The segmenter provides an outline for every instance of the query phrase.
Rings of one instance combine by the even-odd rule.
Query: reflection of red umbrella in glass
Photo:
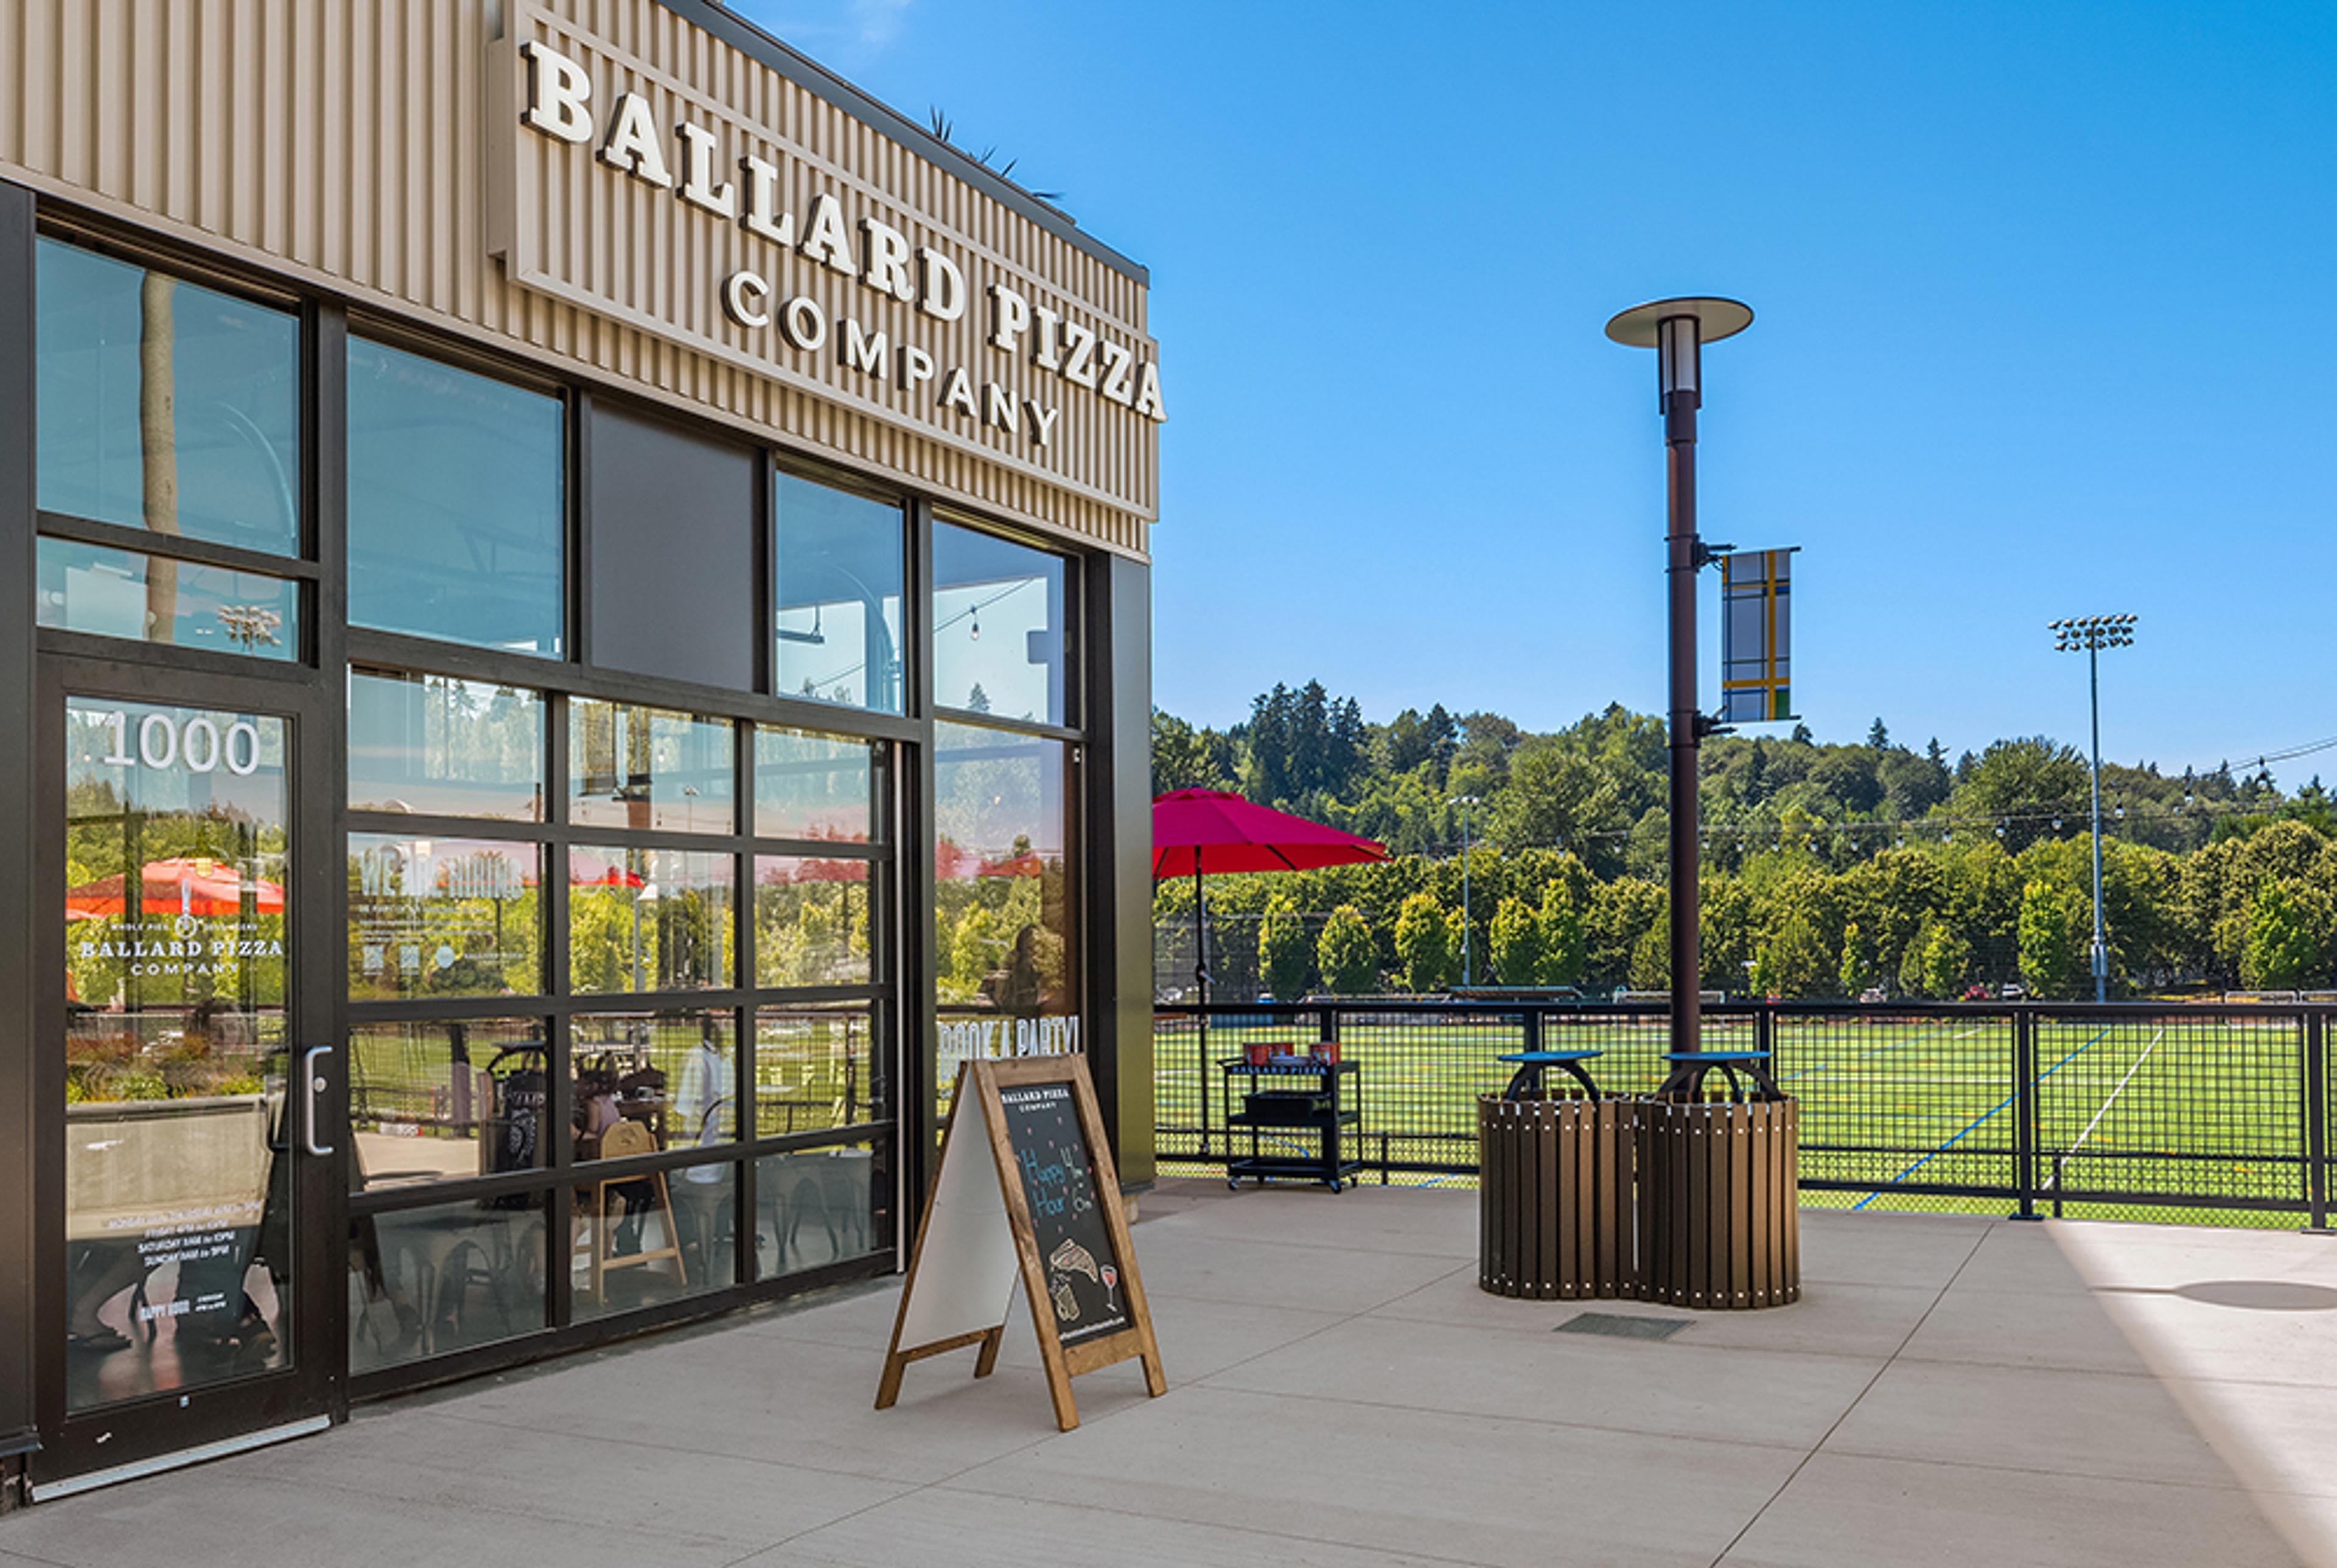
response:
[[[1047,858],[1036,848],[992,861],[946,838],[936,840],[934,863],[937,881],[971,881],[979,878],[1034,878],[1045,875],[1050,866]]]
[[[997,862],[984,862],[976,873],[981,876],[1025,878],[1043,876],[1047,869],[1045,860],[1034,850]]]
[[[1248,802],[1236,794],[1189,788],[1157,797],[1153,813],[1154,880],[1189,874],[1194,877],[1198,951],[1196,976],[1202,1004],[1208,1002],[1202,876],[1206,873],[1237,873],[1300,870],[1386,861],[1389,855],[1384,844]]]
[[[983,862],[979,854],[963,848],[947,837],[939,837],[934,844],[934,874],[938,881],[969,881],[978,874]]]
[[[639,889],[646,886],[646,879],[621,865],[604,862],[593,857],[572,851],[568,861],[571,886]]]
[[[282,886],[261,879],[245,880],[235,867],[206,857],[179,857],[147,862],[142,873],[141,912],[146,914],[182,914],[212,917],[244,913],[248,897],[255,912],[280,914],[285,910]],[[125,914],[125,872],[69,889],[64,901],[68,917],[93,918]]]
[[[788,857],[768,866],[759,872],[758,880],[767,886],[812,882],[865,882],[869,877],[869,862],[859,860]]]

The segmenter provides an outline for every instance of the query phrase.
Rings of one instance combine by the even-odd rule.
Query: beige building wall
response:
[[[1156,364],[1141,276],[1093,254],[652,0],[0,0],[0,77],[22,89],[0,107],[0,174],[100,217],[144,228],[373,311],[435,328],[1038,530],[1140,558],[1158,502],[1158,421],[1136,395],[1145,366]],[[864,223],[901,237],[922,273],[930,250],[963,274],[963,313],[949,321],[859,277],[882,238]],[[580,144],[522,122],[548,66],[521,47],[553,52],[589,81],[591,134]],[[684,196],[690,148],[675,128],[686,122],[712,143],[697,191],[748,201],[747,156],[774,168],[766,215],[788,220],[787,245]],[[998,287],[1058,319],[1051,341],[1035,322],[1000,347]],[[851,252],[804,253],[823,196]],[[639,97],[634,141],[604,157],[623,93]],[[1089,385],[1073,379],[1066,349],[1081,332],[1093,337]]]

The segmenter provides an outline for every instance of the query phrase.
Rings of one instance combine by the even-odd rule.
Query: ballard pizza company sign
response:
[[[557,297],[1100,501],[1150,514],[1152,498],[1129,481],[1150,472],[1150,431],[1167,416],[1153,346],[1141,331],[1005,255],[1000,236],[1083,266],[1088,258],[1023,217],[1002,208],[988,217],[991,244],[917,210],[912,200],[643,60],[591,37],[543,7],[521,5],[497,49],[490,122],[502,144],[490,162],[490,244],[513,284]],[[746,83],[759,114],[781,122],[853,126],[855,147],[882,149],[884,174],[949,196],[954,209],[998,205],[857,125],[769,68],[714,43],[727,83]]]

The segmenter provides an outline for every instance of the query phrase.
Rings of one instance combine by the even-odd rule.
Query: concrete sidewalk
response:
[[[971,1352],[913,1366],[897,1409],[870,1408],[896,1288],[875,1285],[365,1411],[332,1434],[31,1510],[0,1524],[0,1561],[106,1568],[200,1565],[606,1565],[1182,1564],[1392,1568],[1399,1564],[2215,1564],[2337,1562],[2337,1242],[2293,1234],[1805,1211],[1804,1302],[1777,1311],[1698,1316],[1630,1303],[1521,1303],[1475,1289],[1475,1193],[1452,1191],[1255,1192],[1183,1183],[1145,1198],[1136,1238],[1172,1388],[1148,1401],[1132,1364],[1079,1379],[1081,1429],[1058,1436],[1021,1310],[996,1377],[973,1382]],[[1689,1321],[1664,1342],[1551,1330],[1585,1311]]]

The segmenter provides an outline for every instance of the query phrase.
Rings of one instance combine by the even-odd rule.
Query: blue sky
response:
[[[1701,475],[1706,536],[1747,547],[1797,543],[1796,704],[1821,738],[1855,739],[1879,714],[1899,739],[1962,747],[2039,731],[2083,744],[2083,663],[2050,651],[2055,616],[2127,611],[2142,617],[2137,646],[2105,658],[2105,753],[2178,771],[2337,735],[2337,5],[2296,3],[1386,5],[1078,5],[1035,0],[736,0],[735,7],[914,118],[939,105],[973,151],[993,146],[1097,235],[1149,267],[1168,409],[1156,557],[1156,698],[1175,713],[1225,725],[1266,684],[1317,677],[1382,720],[1407,706],[1491,709],[1543,730],[1612,701],[1662,706],[1662,465],[1651,355],[1609,345],[1599,328],[1614,310],[1663,295],[1716,291],[1754,305],[1754,328],[1706,353]],[[2286,784],[2337,769],[2334,750],[2274,768]],[[1718,700],[1707,615],[1706,706]]]

